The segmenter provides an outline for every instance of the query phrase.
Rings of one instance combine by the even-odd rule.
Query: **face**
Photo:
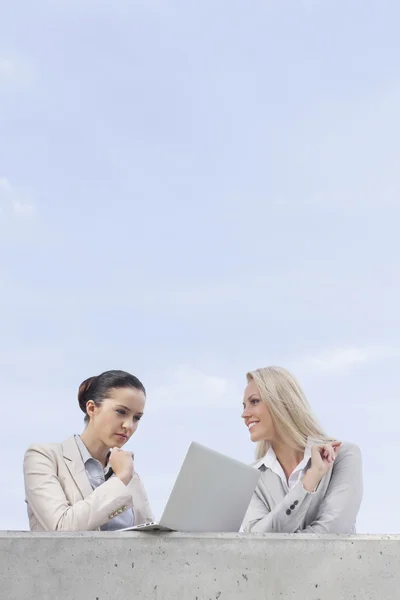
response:
[[[140,420],[143,415],[145,404],[145,394],[140,390],[129,387],[124,388],[114,388],[109,390],[107,398],[97,407],[92,400],[87,402],[87,412],[90,418],[89,425],[93,433],[107,448],[122,447],[136,431]]]
[[[242,415],[245,424],[248,428],[250,433],[250,437],[253,442],[263,441],[264,440],[273,441],[275,437],[275,429],[269,409],[262,400],[257,387],[254,381],[250,380],[245,390],[243,404],[244,409]]]

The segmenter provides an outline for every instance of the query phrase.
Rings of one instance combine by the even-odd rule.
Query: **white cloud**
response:
[[[359,365],[369,363],[389,357],[393,358],[397,356],[396,352],[383,348],[363,347],[343,347],[329,350],[318,355],[309,357],[301,361],[303,367],[313,370],[325,372],[340,371]]]
[[[22,61],[10,58],[0,57],[0,83],[2,87],[11,87],[28,85],[33,82],[34,73],[32,65]]]
[[[3,58],[0,58],[0,77],[5,78],[12,78],[15,74],[15,66],[11,60]]]
[[[186,406],[191,408],[200,409],[212,406],[222,406],[231,400],[230,385],[226,379],[213,375],[206,374],[201,371],[189,366],[183,365],[167,373],[166,382],[158,386],[151,390],[152,406]]]
[[[34,212],[34,208],[32,204],[24,203],[16,199],[13,203],[13,210],[15,214],[24,216],[26,215],[30,215]]]
[[[34,207],[26,193],[13,187],[6,177],[0,177],[0,215],[11,215],[17,218],[25,218],[34,214]]]
[[[5,177],[1,177],[3,178],[0,178],[0,197],[1,199],[2,195],[7,196],[5,195],[10,195],[12,190],[9,181]]]

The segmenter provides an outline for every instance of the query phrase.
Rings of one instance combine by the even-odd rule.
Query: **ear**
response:
[[[90,419],[93,417],[96,411],[96,407],[97,408],[93,400],[88,400],[86,404],[86,411],[89,418]]]

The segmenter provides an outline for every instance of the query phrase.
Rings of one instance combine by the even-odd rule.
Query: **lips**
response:
[[[124,434],[118,433],[116,434],[114,435],[116,435],[122,439],[127,440],[128,438],[128,436]]]
[[[260,422],[258,421],[252,421],[247,424],[247,425],[250,432],[252,428]]]

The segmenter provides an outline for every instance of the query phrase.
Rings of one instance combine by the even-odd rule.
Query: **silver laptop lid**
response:
[[[212,450],[193,441],[189,448],[162,516],[159,525],[178,531],[189,532],[238,532],[242,523],[260,474],[259,470]]]

